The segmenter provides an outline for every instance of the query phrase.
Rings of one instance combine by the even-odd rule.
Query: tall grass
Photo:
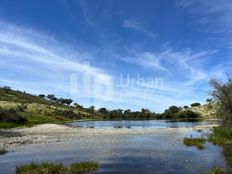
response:
[[[73,174],[87,174],[91,172],[91,171],[95,171],[99,169],[99,167],[97,163],[95,162],[83,162],[79,163],[75,163],[71,164],[70,169],[70,173]]]
[[[215,167],[214,169],[203,172],[202,174],[232,174],[232,169],[228,170],[227,172],[223,170],[223,169],[219,167]]]
[[[91,172],[98,170],[99,168],[98,164],[95,162],[83,162],[79,163],[72,163],[70,166],[70,168],[66,168],[63,164],[45,163],[41,163],[39,164],[33,163],[16,167],[16,174],[88,174]]]
[[[209,138],[209,140],[215,144],[219,145],[221,146],[223,150],[223,154],[227,163],[232,167],[232,128],[230,128],[221,126],[219,127],[215,127],[212,134]]]
[[[184,138],[183,143],[187,146],[194,146],[201,150],[204,148],[204,144],[206,140],[203,138]]]
[[[38,164],[34,163],[30,163],[32,164],[25,165],[18,167],[16,167],[16,174],[66,174],[68,171],[68,169],[63,166],[63,164],[44,163]]]
[[[209,139],[211,141],[215,144],[223,145],[224,144],[228,141],[232,141],[232,128],[230,128],[221,126],[219,127],[214,127],[213,132]]]

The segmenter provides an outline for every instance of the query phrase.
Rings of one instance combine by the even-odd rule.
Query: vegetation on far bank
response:
[[[91,172],[96,171],[99,169],[99,165],[95,162],[83,162],[79,163],[75,162],[77,163],[72,163],[69,168],[65,167],[62,163],[57,164],[53,163],[39,163],[41,164],[32,163],[16,167],[16,174],[87,174]]]
[[[161,114],[152,112],[149,109],[143,108],[139,111],[131,111],[130,109],[124,110],[121,109],[109,110],[105,108],[101,108],[97,109],[93,106],[86,108],[82,106],[77,103],[73,103],[72,99],[59,98],[52,94],[44,95],[45,94],[40,94],[37,96],[26,93],[18,90],[14,90],[9,87],[5,86],[0,88],[0,128],[11,128],[20,126],[24,125],[29,126],[45,123],[55,123],[76,120],[93,120],[134,120],[157,119],[195,119],[202,118],[202,113],[198,113],[196,109],[201,107],[201,103],[193,103],[190,107],[188,106],[180,107],[176,106],[172,106],[165,110],[165,112]]]

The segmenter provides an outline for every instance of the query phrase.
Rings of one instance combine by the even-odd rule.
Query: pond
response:
[[[82,122],[74,122],[69,124],[87,132],[91,131],[92,137],[85,138],[83,133],[82,138],[48,144],[37,144],[25,145],[16,148],[10,152],[0,156],[0,173],[9,174],[14,173],[15,166],[35,161],[36,162],[48,161],[57,162],[61,162],[67,165],[76,161],[97,161],[100,165],[100,169],[97,173],[150,173],[160,173],[184,174],[189,173],[196,174],[216,166],[227,168],[222,152],[221,148],[210,143],[206,143],[205,147],[202,151],[194,147],[186,147],[183,143],[183,138],[192,136],[195,137],[204,136],[208,132],[207,128],[200,128],[197,126],[206,126],[216,123],[211,121],[195,122],[175,122],[166,120],[152,120],[148,121],[104,121]],[[103,136],[98,132],[104,132]]]
[[[180,121],[172,120],[120,120],[118,121],[92,121],[84,122],[80,121],[68,123],[68,125],[75,127],[90,128],[171,128],[186,127],[190,127],[206,125],[218,124],[218,121],[216,120],[209,120],[205,121],[195,120],[188,120],[190,121],[184,120]]]

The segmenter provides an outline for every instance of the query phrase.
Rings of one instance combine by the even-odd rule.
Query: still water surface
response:
[[[166,120],[143,120],[139,121],[129,120],[121,120],[119,121],[98,121],[78,122],[72,122],[67,125],[69,125],[74,127],[91,128],[171,128],[186,127],[190,127],[206,125],[217,124],[218,122],[217,120],[213,120],[201,121],[197,120],[191,121],[182,120],[184,121]]]
[[[34,161],[38,162],[47,161],[62,162],[67,165],[75,161],[87,161],[85,160],[97,161],[100,165],[100,169],[97,173],[158,173],[162,174],[167,173],[177,174],[196,173],[200,173],[205,170],[216,166],[227,167],[224,161],[221,148],[206,142],[206,148],[203,150],[199,150],[194,147],[186,147],[183,144],[183,138],[193,136],[195,137],[202,136],[206,130],[200,130],[196,128],[196,126],[203,125],[210,125],[215,123],[211,121],[195,122],[175,122],[160,120],[156,121],[153,120],[149,121],[105,121],[83,122],[74,122],[69,124],[80,129],[85,129],[88,131],[85,127],[90,127],[95,129],[98,131],[106,131],[110,129],[114,129],[114,131],[126,131],[129,129],[136,132],[141,129],[158,129],[157,133],[131,134],[119,134],[99,136],[94,136],[91,138],[83,140],[85,141],[75,140],[65,142],[50,144],[27,145],[17,148],[13,151],[0,156],[0,174],[9,174],[14,173],[15,167],[17,165],[28,163]],[[188,129],[177,128],[179,127],[188,127]]]

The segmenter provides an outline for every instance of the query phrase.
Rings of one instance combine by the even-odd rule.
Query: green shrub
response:
[[[212,135],[209,138],[209,140],[213,142],[214,144],[218,144],[221,145],[225,144],[226,141],[231,140],[232,140],[232,128],[229,128],[221,126],[219,127],[214,127]]]
[[[191,107],[197,107],[202,105],[199,103],[193,103],[192,102]]]
[[[98,164],[95,162],[83,162],[79,163],[74,163],[70,165],[70,169],[66,168],[63,164],[45,163],[41,163],[39,164],[33,163],[16,167],[16,174],[89,174],[90,172],[97,171],[99,168]]]
[[[230,127],[232,127],[232,76],[229,76],[227,82],[221,82],[215,79],[212,79],[210,83],[213,88],[212,95],[219,105],[218,114],[222,119],[223,123],[223,126]]]
[[[4,109],[0,107],[0,121],[3,122],[9,122],[18,123],[22,123],[20,124],[26,123],[27,119],[26,118],[19,115],[16,110],[12,109]]]
[[[68,170],[68,169],[63,166],[63,164],[44,163],[38,164],[34,163],[30,163],[32,164],[25,165],[18,167],[16,167],[16,174],[67,174]]]
[[[219,167],[215,167],[214,169],[202,172],[204,173],[202,174],[232,174],[232,169],[228,170],[227,172],[223,170],[223,169]]]
[[[97,163],[95,162],[83,162],[79,163],[75,163],[71,164],[70,169],[71,174],[87,174],[93,171],[95,171],[99,169],[99,167]]]
[[[167,109],[166,109],[162,115],[163,118],[175,118],[176,116],[175,115],[179,113],[181,110],[181,108],[176,106],[171,106]]]
[[[209,138],[209,141],[213,142],[213,143],[221,146],[222,147],[224,156],[227,163],[232,167],[232,128],[231,128],[220,126],[221,127],[216,127],[214,128],[212,133]]]
[[[201,150],[204,148],[204,144],[206,140],[203,138],[184,138],[183,143],[187,146],[194,146]]]
[[[75,119],[80,119],[80,115],[76,113],[72,110],[56,110],[54,113],[55,116],[66,117],[66,118]]]
[[[24,103],[20,103],[22,104],[17,105],[18,110],[22,112],[23,112],[27,109],[28,105]]]
[[[199,118],[200,116],[201,115],[197,113],[190,110],[183,110],[185,111],[180,111],[180,112],[175,114],[176,117],[179,118]]]

